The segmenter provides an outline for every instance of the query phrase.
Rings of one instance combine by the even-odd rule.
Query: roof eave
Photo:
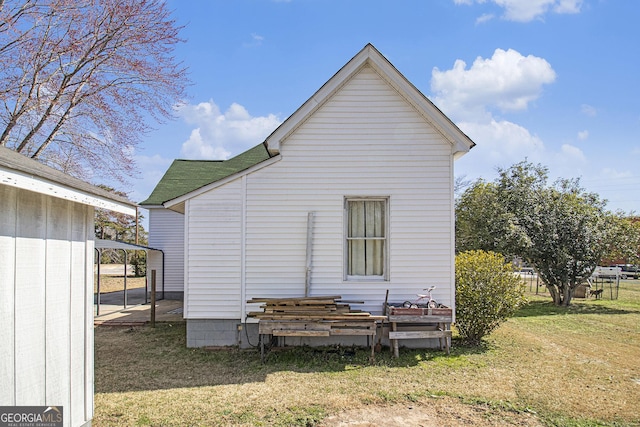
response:
[[[0,183],[10,186],[59,198],[110,210],[130,215],[136,215],[136,204],[123,197],[118,196],[107,191],[66,174],[4,147],[0,147]]]

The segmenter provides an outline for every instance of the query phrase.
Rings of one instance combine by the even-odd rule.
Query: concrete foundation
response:
[[[187,319],[187,347],[215,347],[236,346],[240,348],[247,348],[259,346],[258,323],[244,323],[238,319]],[[334,345],[368,347],[370,346],[369,336],[334,336],[332,337],[278,337],[278,345],[295,346],[300,346],[304,345],[313,347]],[[399,346],[409,348],[439,348],[439,341],[435,339],[420,339],[418,340],[402,340]],[[381,345],[389,346],[388,331],[386,327],[384,327]]]

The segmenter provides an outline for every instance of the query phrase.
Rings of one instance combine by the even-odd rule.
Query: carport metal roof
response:
[[[162,281],[161,285],[162,299],[164,299],[164,277],[165,273],[164,268],[164,252],[161,250],[141,245],[123,242],[123,241],[99,239],[95,238],[94,241],[94,249],[99,252],[103,249],[113,249],[126,251],[129,250],[134,250],[155,251],[160,253],[162,257]],[[124,266],[124,308],[127,309],[127,291],[126,286],[127,258],[125,255]],[[97,283],[98,284],[97,307],[96,315],[100,315],[100,274],[98,274]],[[100,258],[98,256],[98,273],[99,273]],[[145,289],[145,296],[147,291]]]
[[[95,248],[100,249],[112,249],[135,250],[152,250],[162,252],[162,250],[140,245],[129,243],[113,240],[95,239]]]

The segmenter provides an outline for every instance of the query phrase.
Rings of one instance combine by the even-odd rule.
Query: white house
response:
[[[98,207],[135,215],[134,203],[50,168],[4,147],[0,148],[0,406],[54,406],[62,410],[64,426],[90,426],[93,413],[93,320],[94,208]]]
[[[184,289],[184,316],[187,321],[187,345],[195,346],[247,344],[245,334],[241,332],[247,313],[258,308],[245,302],[254,297],[294,297],[308,295],[341,295],[344,299],[364,301],[363,310],[380,313],[387,288],[392,302],[413,299],[426,285],[436,285],[435,299],[454,307],[454,160],[469,151],[475,144],[458,128],[369,43],[262,143],[229,161],[175,161],[144,205],[149,209],[149,245],[165,251],[167,276],[172,273],[176,293]],[[256,325],[247,325],[252,333]]]

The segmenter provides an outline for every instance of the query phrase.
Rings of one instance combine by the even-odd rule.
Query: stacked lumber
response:
[[[359,310],[353,310],[350,306],[348,301],[342,301],[342,296],[317,296],[313,297],[275,298],[253,298],[247,301],[249,303],[262,303],[260,307],[263,311],[248,313],[248,316],[266,320],[382,320],[377,318],[382,316],[372,316],[370,313]],[[364,303],[362,302],[350,302],[353,303]]]

